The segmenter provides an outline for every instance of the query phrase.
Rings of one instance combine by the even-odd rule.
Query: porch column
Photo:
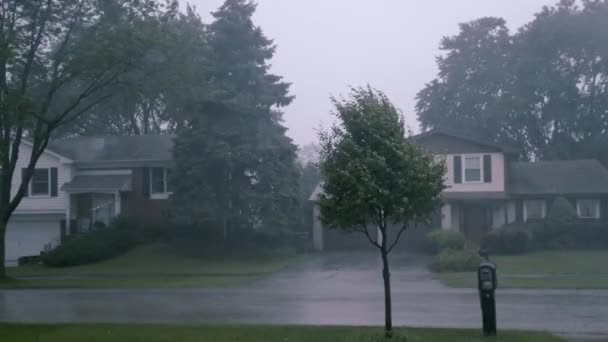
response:
[[[324,230],[323,226],[319,217],[320,215],[320,209],[318,204],[314,202],[313,209],[313,246],[316,251],[323,251],[324,247]]]
[[[121,211],[121,200],[120,191],[116,191],[115,194],[115,216],[116,216],[120,215]]]
[[[71,209],[71,205],[72,199],[71,201],[72,196],[71,193],[66,193],[65,200],[66,204],[65,230],[65,234],[67,235],[71,235],[72,231],[70,230],[72,229],[71,224],[71,216],[72,218]]]
[[[452,225],[452,211],[451,204],[447,203],[442,205],[441,210],[441,228],[444,230],[449,230],[453,228]]]

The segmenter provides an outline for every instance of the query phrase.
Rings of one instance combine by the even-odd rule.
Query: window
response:
[[[599,200],[595,199],[582,199],[577,201],[577,213],[580,218],[599,218],[600,215],[599,210],[600,206],[599,204]]]
[[[35,169],[32,176],[30,183],[30,194],[33,196],[50,196],[50,169],[46,168],[47,169]]]
[[[481,172],[482,166],[481,156],[464,156],[464,182],[482,182],[481,176]]]
[[[167,194],[172,192],[172,188],[168,185],[171,173],[170,169],[164,168],[151,168],[150,175],[150,193],[154,195],[155,194]]]
[[[525,220],[544,219],[546,215],[546,205],[544,200],[526,200],[524,203],[525,216]]]

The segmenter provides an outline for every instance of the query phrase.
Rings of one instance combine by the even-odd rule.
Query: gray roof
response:
[[[411,137],[412,141],[425,145],[424,141],[425,141],[432,137],[439,136],[444,136],[459,140],[471,144],[488,147],[502,152],[508,154],[515,154],[519,153],[518,149],[514,147],[503,144],[499,144],[476,136],[455,131],[446,129],[434,129],[415,135]]]
[[[127,191],[131,190],[131,175],[80,175],[75,177],[72,181],[63,185],[61,190],[71,193],[76,193],[96,191]]]
[[[508,188],[510,193],[515,195],[550,194],[608,194],[608,171],[596,160],[570,160],[567,161],[514,162],[510,163],[508,173]]]
[[[73,160],[78,163],[96,163],[130,161],[172,161],[173,135],[147,135],[145,136],[117,136],[95,137],[79,137],[63,139],[52,141],[49,145],[50,150]]]

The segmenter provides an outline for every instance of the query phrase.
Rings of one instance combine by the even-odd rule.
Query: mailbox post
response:
[[[482,313],[483,331],[485,336],[496,335],[497,330],[496,327],[496,316],[495,291],[497,286],[496,267],[494,263],[490,262],[486,251],[480,251],[480,255],[485,259],[480,265],[478,269],[478,286]]]

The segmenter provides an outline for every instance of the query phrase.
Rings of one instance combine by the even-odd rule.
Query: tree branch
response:
[[[381,249],[381,246],[376,242],[378,241],[374,241],[369,233],[368,229],[366,224],[363,224],[359,227],[355,227],[354,230],[358,232],[364,233],[370,242],[375,246],[380,249]]]
[[[390,253],[392,250],[397,244],[402,234],[406,229],[408,225],[406,222],[401,228],[395,239],[392,244],[389,248],[387,253]]]

